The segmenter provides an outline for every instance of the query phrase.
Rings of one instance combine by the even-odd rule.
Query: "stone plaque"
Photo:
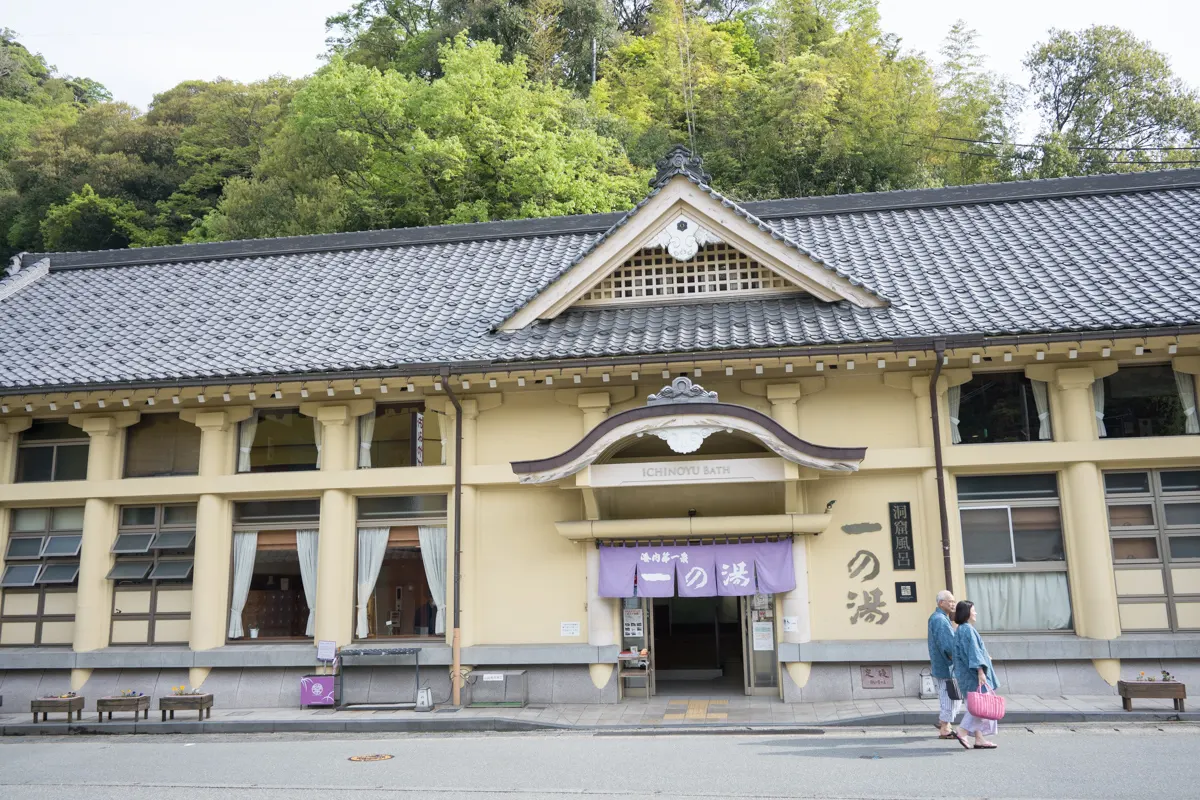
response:
[[[894,689],[893,676],[893,668],[889,665],[863,665],[861,669],[862,689]]]

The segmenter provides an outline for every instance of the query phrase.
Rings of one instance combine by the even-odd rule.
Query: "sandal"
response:
[[[971,749],[966,739],[960,735],[956,733],[954,736],[964,749]]]
[[[975,744],[974,749],[997,749],[997,745],[991,742],[985,742],[981,744]]]
[[[946,740],[955,739],[959,738],[956,733],[952,732],[947,733],[939,735],[939,739]]]

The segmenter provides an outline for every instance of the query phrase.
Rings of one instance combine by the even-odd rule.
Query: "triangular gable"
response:
[[[652,248],[664,248],[678,263],[690,260],[704,247],[719,243],[781,277],[792,290],[802,291],[827,302],[847,301],[860,307],[885,307],[887,300],[830,265],[821,262],[808,251],[682,171],[669,178],[653,194],[604,234],[575,264],[498,327],[505,331],[520,330],[538,319],[552,319],[582,299],[615,272],[627,267],[629,260]]]

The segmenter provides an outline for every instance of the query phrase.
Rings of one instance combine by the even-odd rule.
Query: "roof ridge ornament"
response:
[[[647,406],[683,403],[719,403],[717,392],[705,390],[702,386],[693,383],[691,379],[684,375],[673,380],[671,384],[663,388],[656,394],[651,394],[647,399]]]
[[[658,160],[655,165],[657,171],[655,176],[649,183],[650,187],[654,189],[660,188],[677,175],[684,175],[706,186],[711,185],[711,175],[704,171],[701,158],[683,145],[678,144],[669,149],[664,157]]]

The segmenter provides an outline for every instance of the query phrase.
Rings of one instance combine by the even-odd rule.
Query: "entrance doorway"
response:
[[[625,695],[645,698],[647,685],[654,695],[702,697],[751,695],[776,695],[778,691],[778,656],[775,640],[774,595],[757,595],[747,597],[645,598],[624,600],[624,637],[622,651],[638,655],[643,648],[648,652],[633,664],[624,664],[622,675],[626,678]]]

